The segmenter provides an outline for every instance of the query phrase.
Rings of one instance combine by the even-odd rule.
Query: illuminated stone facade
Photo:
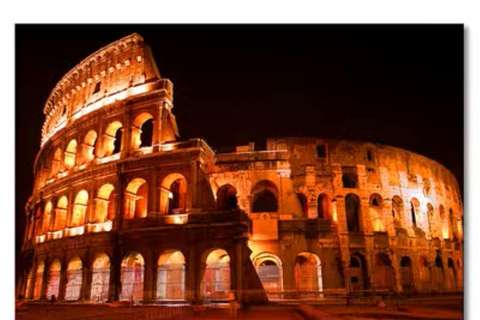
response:
[[[46,121],[42,133],[41,149],[36,158],[34,191],[26,206],[27,223],[22,255],[26,267],[16,290],[28,299],[43,300],[55,295],[59,300],[100,302],[123,300],[139,302],[186,302],[197,303],[226,299],[230,290],[236,290],[239,300],[255,302],[284,298],[320,299],[334,293],[376,291],[380,293],[422,293],[462,291],[463,249],[463,216],[460,192],[454,176],[441,165],[422,156],[397,148],[368,143],[307,138],[269,139],[266,150],[255,150],[253,144],[237,147],[236,152],[216,154],[201,138],[178,142],[178,130],[173,113],[173,84],[161,77],[151,53],[139,35],[134,34],[98,50],[63,77],[52,92],[45,106]]]

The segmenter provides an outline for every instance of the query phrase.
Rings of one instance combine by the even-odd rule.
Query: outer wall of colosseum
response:
[[[42,133],[42,144],[35,163],[35,181],[33,193],[26,205],[27,225],[21,259],[27,263],[16,292],[32,300],[47,300],[53,295],[61,300],[98,302],[122,300],[156,303],[221,301],[228,298],[228,292],[235,290],[240,300],[259,302],[284,298],[319,299],[335,294],[375,292],[382,294],[449,292],[463,290],[463,211],[460,192],[454,176],[441,165],[420,155],[402,149],[370,143],[309,138],[268,139],[266,150],[256,150],[253,144],[236,147],[235,152],[216,154],[203,139],[180,141],[173,109],[173,83],[160,76],[152,54],[139,35],[134,34],[98,50],[64,76],[53,91],[45,106],[46,121]]]

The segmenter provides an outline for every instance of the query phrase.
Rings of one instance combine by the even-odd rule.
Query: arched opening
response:
[[[227,252],[222,249],[217,249],[210,252],[206,259],[206,267],[203,279],[203,288],[202,292],[204,293],[205,300],[224,300],[228,297],[228,293],[230,290],[230,258]]]
[[[109,285],[110,275],[110,259],[104,252],[96,257],[93,263],[92,278],[91,291],[90,296],[90,300],[97,302],[103,302],[108,300]]]
[[[43,278],[44,274],[45,264],[42,260],[37,266],[35,277],[34,289],[33,294],[33,300],[39,300],[41,296],[41,292],[43,284]]]
[[[144,286],[144,259],[142,255],[138,253],[131,253],[124,258],[121,265],[121,278],[122,288],[120,300],[125,301],[131,301],[138,302],[143,300]]]
[[[112,221],[115,216],[115,196],[114,189],[113,185],[109,184],[104,184],[98,191],[96,200],[95,217],[95,223],[101,223],[107,221]]]
[[[132,150],[136,150],[141,147],[147,147],[152,145],[153,137],[153,116],[148,113],[142,113],[137,116],[133,122],[133,125],[131,133],[132,135]]]
[[[61,155],[62,153],[60,148],[57,148],[52,159],[51,174],[52,177],[55,177],[59,171],[61,163]]]
[[[419,266],[419,270],[420,282],[422,289],[423,292],[427,292],[430,290],[429,286],[431,281],[430,270],[429,265],[427,259],[423,256],[420,257]]]
[[[383,203],[383,201],[382,197],[378,194],[373,194],[370,196],[369,205],[369,211],[372,224],[373,231],[379,232],[383,232],[385,231],[385,227],[382,207]]]
[[[139,218],[143,218],[147,216],[148,192],[148,184],[144,179],[140,178],[134,178],[128,185],[125,192],[125,218],[128,219]]]
[[[415,289],[414,282],[412,267],[411,259],[407,256],[403,256],[400,262],[400,272],[402,289],[404,293],[413,293]]]
[[[282,278],[282,265],[281,261],[277,256],[270,253],[262,253],[257,256],[254,260],[254,264],[256,268],[258,275],[263,287],[268,295],[273,296],[279,292],[281,292],[283,283]]]
[[[88,163],[89,162],[93,160],[95,156],[95,148],[97,140],[97,134],[94,130],[90,130],[85,137],[82,151],[84,162]]]
[[[321,262],[318,256],[311,253],[305,252],[298,255],[295,260],[295,278],[296,288],[301,294],[304,298],[308,297],[312,294],[312,298],[316,298],[315,292],[323,291],[322,271],[321,266]]]
[[[81,226],[85,224],[85,218],[87,207],[88,200],[89,196],[88,197],[88,192],[84,190],[81,190],[77,195],[75,199],[72,216],[71,225],[72,227]]]
[[[42,234],[46,234],[49,230],[50,232],[50,225],[52,217],[52,203],[49,201],[45,206],[43,215],[42,224],[42,228],[41,232]]]
[[[375,257],[375,262],[374,267],[375,271],[374,275],[375,283],[376,288],[383,289],[393,290],[395,285],[394,271],[391,260],[388,254],[384,253],[378,253]]]
[[[452,209],[450,207],[449,212],[449,224],[452,236],[458,236],[457,227],[456,229],[457,224],[455,222],[454,213]]]
[[[64,159],[64,163],[65,167],[67,170],[72,168],[76,163],[77,144],[76,140],[71,140],[68,145],[65,151]]]
[[[440,222],[441,220],[442,235],[444,239],[448,239],[450,236],[450,232],[446,215],[445,210],[443,205],[439,205]]]
[[[109,156],[117,153],[121,151],[122,141],[122,124],[118,121],[114,121],[108,125],[107,129],[104,136],[104,155]]]
[[[420,204],[418,200],[415,198],[413,198],[410,203],[411,211],[410,209],[411,216],[412,226],[416,228],[417,226],[417,222],[418,212]]]
[[[319,195],[317,202],[317,206],[318,218],[332,218],[333,216],[333,204],[331,196],[328,194],[323,193]]]
[[[447,279],[448,277],[447,286],[447,290],[450,291],[455,291],[456,283],[456,275],[454,263],[452,259],[450,258],[448,258],[447,263],[448,268],[447,269]]]
[[[236,188],[229,184],[227,184],[220,187],[217,191],[217,209],[220,210],[233,210],[238,209],[238,205],[237,192]]]
[[[178,173],[172,173],[163,179],[161,186],[160,205],[160,209],[163,214],[181,214],[186,212],[186,202],[187,186],[187,182],[184,176]]]
[[[349,232],[357,232],[361,231],[360,214],[360,200],[358,196],[354,194],[348,194],[345,198],[345,207],[347,222],[347,228]]]
[[[75,257],[70,260],[67,269],[67,280],[65,292],[65,300],[75,301],[79,300],[81,292],[82,280],[82,262],[79,257]]]
[[[396,195],[392,199],[392,215],[394,219],[394,227],[397,229],[402,227],[404,204],[402,198]]]
[[[61,272],[61,265],[60,261],[57,259],[51,263],[49,270],[47,285],[46,295],[46,299],[51,299],[52,295],[58,298],[59,292],[59,287]]]
[[[55,211],[54,230],[54,231],[58,231],[64,229],[66,226],[67,209],[68,205],[68,200],[66,196],[62,196],[59,200]]]
[[[440,256],[437,256],[434,263],[434,267],[432,271],[432,281],[434,288],[435,292],[439,292],[443,291],[444,280],[443,265],[442,260]]]
[[[185,280],[185,275],[186,265],[184,255],[179,251],[175,251],[171,250],[164,253],[159,257],[157,273],[157,300],[184,300]]]
[[[264,180],[257,183],[252,189],[251,194],[253,195],[252,208],[252,213],[269,212],[278,212],[278,190],[276,186],[272,181]]]
[[[306,197],[305,194],[301,193],[296,193],[297,197],[301,207],[302,211],[304,217],[308,217],[308,202]]]
[[[350,267],[349,269],[350,273],[350,277],[351,287],[353,291],[364,290],[367,286],[367,277],[365,260],[363,255],[356,253],[350,256]]]

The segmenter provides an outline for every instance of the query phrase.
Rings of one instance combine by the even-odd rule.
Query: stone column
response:
[[[49,279],[49,273],[50,265],[47,266],[46,262],[44,265],[44,269],[43,274],[42,273],[43,279],[42,284],[40,292],[40,296],[39,300],[44,300],[47,298],[46,295],[47,288]]]
[[[32,268],[32,275],[30,283],[30,287],[28,288],[28,292],[25,292],[25,298],[28,299],[33,299],[33,295],[35,287],[36,278],[37,274],[37,268],[38,266],[36,261],[34,261]]]
[[[154,301],[154,296],[153,292],[156,287],[156,261],[151,257],[151,253],[148,254],[150,255],[145,257],[144,283],[144,296],[143,301],[148,303]]]
[[[401,281],[400,262],[401,261],[399,261],[397,252],[394,251],[392,255],[391,256],[392,260],[392,264],[394,271],[395,282],[396,288],[396,292],[398,293],[402,293],[403,291]]]
[[[389,236],[392,237],[396,235],[396,233],[394,225],[394,219],[391,212],[392,212],[392,200],[389,198],[385,198],[384,200],[383,198],[383,203],[382,210],[385,223],[385,229],[388,233]]]
[[[118,247],[115,251],[113,256],[111,260],[110,272],[109,295],[109,301],[111,302],[119,300],[121,292],[121,253]]]
[[[67,281],[67,264],[62,261],[61,264],[60,279],[59,283],[58,300],[64,300],[65,298],[65,293]]]

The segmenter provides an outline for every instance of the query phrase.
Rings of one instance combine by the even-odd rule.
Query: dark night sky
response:
[[[170,79],[174,85],[174,110],[182,139],[202,137],[215,149],[221,151],[233,150],[234,146],[254,141],[261,147],[268,136],[306,136],[366,140],[404,148],[436,160],[453,172],[463,189],[463,116],[463,50],[464,32],[463,25],[176,25],[79,25],[16,25],[16,177],[17,251],[23,234],[24,206],[32,191],[34,158],[40,147],[40,133],[44,118],[42,110],[50,92],[62,76],[87,56],[104,46],[133,32],[139,33],[151,47],[162,77]]]

